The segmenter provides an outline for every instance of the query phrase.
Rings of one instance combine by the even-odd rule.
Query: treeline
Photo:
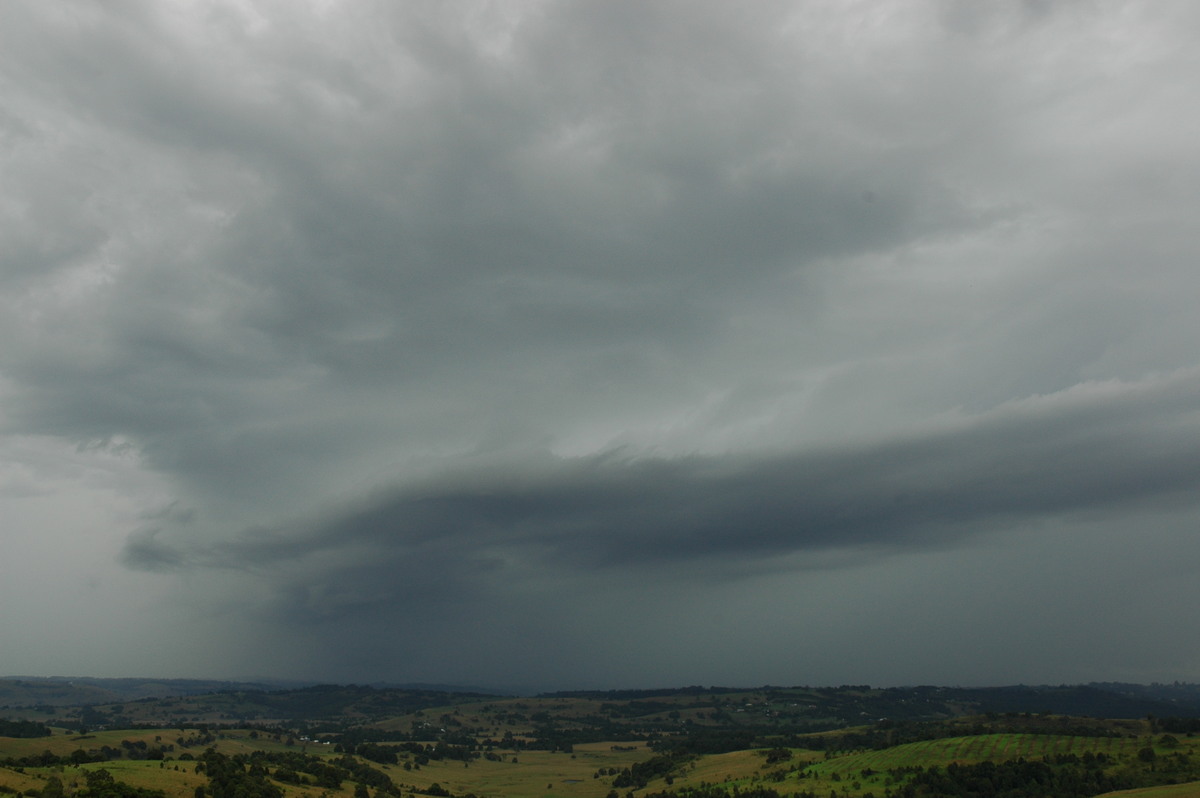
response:
[[[374,717],[384,717],[409,714],[417,711],[470,701],[494,698],[490,695],[471,692],[453,692],[437,690],[383,688],[355,685],[318,685],[312,687],[271,692],[239,691],[217,694],[232,699],[232,703],[258,712],[267,717],[305,718],[309,721],[339,719],[351,713]]]
[[[648,735],[597,717],[573,718],[572,722],[584,728],[565,728],[556,726],[548,713],[539,713],[531,718],[513,713],[513,717],[534,725],[528,736],[514,736],[510,729],[500,740],[489,738],[478,739],[467,731],[442,731],[434,734],[431,726],[418,727],[409,732],[371,728],[357,728],[327,735],[328,739],[337,741],[337,748],[384,764],[396,764],[389,751],[408,751],[418,755],[422,752],[412,746],[437,737],[440,744],[452,747],[443,752],[423,751],[432,759],[467,759],[469,753],[496,747],[518,750],[539,750],[572,752],[575,745],[599,742],[629,742],[646,740]],[[394,746],[385,746],[378,743],[400,743]]]
[[[685,696],[695,696],[739,692],[747,692],[742,688],[688,686],[679,688],[615,690],[603,691],[560,691],[539,694],[538,698],[566,698],[600,700],[613,700],[628,701],[662,697]]]
[[[74,794],[74,798],[165,798],[164,791],[136,787],[117,780],[106,770],[102,768],[84,773],[85,787]],[[67,794],[61,779],[56,775],[50,775],[40,791],[25,793],[30,796],[36,795],[40,798],[67,798]],[[3,792],[16,793],[13,789],[5,787]]]
[[[340,790],[344,781],[352,781],[381,793],[399,798],[401,791],[387,774],[364,763],[347,754],[333,760],[299,752],[274,752],[256,751],[250,754],[224,755],[209,748],[201,757],[197,772],[206,773],[210,782],[209,795],[213,798],[281,798],[283,789],[267,780],[272,778],[285,784],[312,785],[327,790]]]
[[[1200,732],[1200,718],[1167,717],[1167,718],[1155,719],[1154,723],[1161,731],[1173,734],[1192,734]]]
[[[121,749],[106,745],[96,749],[86,750],[79,748],[66,755],[60,756],[46,750],[39,754],[16,758],[10,757],[0,761],[7,767],[42,767],[69,766],[108,761],[124,758],[135,760],[162,760],[166,758],[166,754],[174,750],[174,746],[168,745],[164,747],[150,746],[144,741],[121,740]]]
[[[886,798],[915,798],[932,795],[949,798],[1085,798],[1109,792],[1143,786],[1144,782],[1127,771],[1107,772],[1103,763],[1093,758],[1091,762],[1075,761],[1054,766],[1044,761],[1027,761],[1023,759],[998,763],[989,761],[968,765],[951,764],[945,767],[918,768],[902,785],[885,793]]]
[[[881,721],[868,729],[842,732],[838,734],[799,738],[793,736],[787,739],[789,745],[820,750],[850,750],[861,749],[880,750],[898,745],[950,737],[960,737],[1002,733],[1039,734],[1100,738],[1117,738],[1136,735],[1084,718],[1058,718],[1052,723],[1043,717],[1025,715],[991,716],[973,724],[950,721]]]
[[[1113,738],[1136,736],[1134,732],[1114,727],[1113,722],[1084,718],[1069,718],[1014,714],[1001,716],[993,715],[970,724],[959,721],[903,721],[883,720],[868,728],[820,734],[814,732],[829,732],[827,727],[816,723],[807,728],[797,725],[783,732],[777,727],[754,725],[689,726],[679,734],[650,738],[649,746],[657,751],[696,754],[716,754],[748,749],[785,747],[821,750],[880,750],[902,744],[951,737],[1004,733],[1048,734],[1083,737]],[[1200,719],[1171,718],[1155,721],[1161,730],[1173,733],[1190,733],[1200,730]]]
[[[599,710],[603,715],[622,718],[634,718],[648,715],[665,714],[679,710],[682,705],[652,700],[639,700],[635,702],[619,703],[608,701],[601,703]],[[707,706],[710,704],[702,704],[699,706]]]
[[[209,748],[202,756],[203,771],[208,779],[208,786],[196,788],[195,798],[277,798],[283,798],[284,792],[282,788],[270,781],[267,769],[259,763],[247,763],[245,758],[240,756],[230,757],[219,753]],[[199,766],[197,772],[201,772]]]
[[[523,748],[530,750],[558,751],[572,753],[575,745],[599,742],[633,742],[647,739],[647,735],[635,733],[629,729],[607,725],[597,728],[574,729],[560,728],[548,724],[534,729],[532,740],[524,741]]]
[[[999,763],[990,761],[973,764],[951,764],[945,767],[918,767],[889,771],[889,776],[899,785],[885,792],[885,798],[916,798],[933,795],[948,798],[1085,798],[1110,792],[1193,781],[1200,777],[1200,771],[1183,752],[1159,756],[1150,746],[1138,751],[1136,759],[1114,765],[1114,759],[1101,753],[1062,754],[1037,760],[1018,759]]]
[[[760,787],[752,787],[743,789],[738,786],[728,788],[718,785],[705,785],[697,787],[686,787],[676,792],[660,792],[643,794],[642,798],[780,798],[779,793],[773,789]],[[790,793],[788,798],[816,798],[816,793],[809,791]]]
[[[468,761],[475,756],[472,745],[455,745],[440,741],[432,744],[424,744],[416,742],[405,742],[394,745],[381,745],[374,743],[366,743],[350,746],[340,743],[333,749],[339,753],[353,754],[378,763],[394,765],[400,763],[402,754],[411,755],[417,764],[423,765],[431,761],[441,761],[446,759],[462,761]]]
[[[650,743],[650,747],[656,750],[680,755],[687,754],[715,754],[760,747],[759,742],[765,730],[737,727],[694,727],[684,734],[656,739]]]
[[[89,771],[84,774],[86,782],[85,789],[76,794],[76,798],[164,798],[165,794],[162,790],[135,787],[115,779],[107,770],[102,768],[94,771]],[[42,798],[46,798],[44,789]]]
[[[33,738],[51,736],[52,730],[43,724],[27,720],[12,720],[0,719],[0,736],[18,738]]]
[[[642,789],[652,780],[658,778],[665,778],[668,784],[673,783],[673,775],[681,766],[692,758],[688,755],[680,753],[669,755],[658,755],[644,761],[635,763],[631,766],[620,771],[612,783],[613,787],[619,789]]]
[[[576,742],[610,741],[610,738],[592,739],[592,735],[566,730],[544,730],[533,740],[508,736],[498,741],[490,738],[477,742],[468,737],[451,737],[431,743],[407,741],[387,745],[371,742],[354,744],[339,743],[333,748],[336,753],[352,754],[380,764],[395,765],[411,761],[418,765],[425,765],[429,762],[447,760],[468,762],[486,756],[491,749],[498,747],[515,751],[536,750],[561,751],[571,753]]]

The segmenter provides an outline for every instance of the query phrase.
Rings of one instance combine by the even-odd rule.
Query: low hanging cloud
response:
[[[165,544],[151,530],[132,537],[123,555],[127,565],[151,570],[244,569],[286,590],[296,562],[311,583],[334,582],[355,565],[378,568],[380,602],[398,601],[387,586],[407,582],[396,574],[435,573],[447,594],[478,588],[507,563],[565,573],[641,572],[676,578],[695,562],[715,563],[730,578],[765,567],[772,557],[832,549],[861,550],[868,559],[900,551],[945,546],[980,533],[1076,513],[1127,514],[1150,506],[1191,505],[1200,466],[1200,431],[1193,418],[1200,395],[1200,374],[1192,370],[1132,384],[1116,382],[1084,384],[1059,394],[1015,402],[979,416],[951,419],[919,436],[846,450],[751,456],[631,457],[619,451],[571,459],[546,455],[459,469],[422,482],[377,492],[318,521],[303,520],[275,529],[257,529],[212,545],[181,547]]]

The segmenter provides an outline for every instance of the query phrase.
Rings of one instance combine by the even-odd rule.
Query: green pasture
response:
[[[56,776],[61,780],[68,794],[85,787],[85,772],[104,767],[117,779],[138,787],[163,790],[168,796],[191,797],[195,786],[207,783],[207,779],[194,773],[194,763],[169,763],[171,768],[160,768],[158,762],[140,761],[114,761],[77,766],[59,766],[47,768],[23,768],[21,772],[8,768],[0,768],[0,785],[20,792],[41,790],[50,776]]]
[[[64,767],[60,776],[68,792],[85,787],[83,772],[89,770],[105,769],[117,780],[141,788],[161,790],[168,796],[192,797],[195,786],[207,784],[207,778],[202,774],[195,774],[196,762],[133,760],[115,760],[107,762],[86,764],[77,768]]]
[[[40,790],[50,775],[58,775],[69,793],[84,786],[84,771],[105,768],[117,779],[137,787],[163,790],[169,798],[192,798],[196,786],[207,784],[207,777],[195,773],[197,762],[178,758],[185,753],[197,758],[210,747],[228,756],[255,751],[303,751],[309,754],[334,756],[332,747],[313,742],[288,745],[261,733],[255,738],[250,730],[221,731],[212,742],[183,746],[178,741],[196,737],[196,730],[164,729],[99,731],[85,735],[57,735],[39,738],[0,738],[0,760],[35,756],[47,751],[60,757],[69,755],[76,750],[99,750],[105,747],[126,751],[121,742],[145,742],[150,749],[174,745],[163,760],[138,760],[122,758],[76,766],[63,765],[43,768],[26,767],[23,774],[13,769],[0,767],[0,785],[17,791]],[[288,798],[333,798],[352,795],[353,785],[347,782],[341,791],[281,784]]]
[[[1200,795],[1200,782],[1191,782],[1185,784],[1167,785],[1106,793],[1096,798],[1195,798]]]
[[[1139,750],[1151,746],[1160,757],[1181,752],[1193,757],[1200,755],[1200,740],[1184,738],[1175,746],[1165,746],[1148,738],[1107,738],[1061,735],[1000,733],[922,741],[885,749],[828,755],[824,752],[793,748],[793,758],[767,767],[760,751],[743,751],[702,757],[688,764],[669,787],[660,779],[650,783],[645,791],[676,790],[685,786],[697,786],[703,782],[741,788],[764,785],[784,795],[807,790],[826,795],[831,791],[851,797],[872,793],[882,795],[891,781],[888,771],[919,767],[944,767],[952,763],[971,764],[989,760],[996,762],[1019,759],[1036,760],[1063,755],[1104,754],[1111,759],[1111,768],[1136,760]],[[1148,798],[1176,798],[1200,796],[1198,784],[1133,791],[1127,795]]]
[[[23,773],[4,767],[0,767],[0,785],[16,792],[24,792],[28,790],[41,790],[45,782],[45,776],[41,774]]]
[[[790,771],[779,784],[768,778],[751,778],[750,783],[757,781],[784,794],[802,790],[813,790],[822,795],[832,789],[853,796],[871,792],[880,795],[886,787],[889,771],[917,767],[944,767],[952,763],[973,764],[985,761],[1001,762],[1021,758],[1032,760],[1071,754],[1078,756],[1103,753],[1113,761],[1110,767],[1135,760],[1140,749],[1152,747],[1160,757],[1181,752],[1193,757],[1200,754],[1200,740],[1181,738],[1176,746],[1162,746],[1157,738],[1112,738],[1012,733],[999,733],[922,741],[876,751],[860,751],[831,756],[827,759],[815,752],[796,751],[792,761],[776,767],[791,770],[791,766],[810,757],[820,756],[807,767],[806,778]],[[1195,784],[1178,792],[1157,792],[1174,788],[1158,787],[1144,793],[1146,798],[1178,798],[1182,796],[1200,796]],[[1142,791],[1132,791],[1129,795],[1143,796]]]
[[[197,763],[186,761],[165,761],[160,768],[160,762],[146,760],[138,761],[115,760],[101,763],[90,763],[80,766],[63,766],[48,768],[25,768],[23,773],[0,767],[0,785],[20,792],[43,789],[48,776],[55,775],[62,781],[68,795],[85,787],[85,772],[102,768],[111,773],[115,779],[140,788],[162,790],[168,798],[193,798],[195,787],[208,784],[207,777],[194,771]],[[342,792],[310,787],[306,788],[280,784],[288,798],[332,798],[352,795],[353,785],[344,785]]]
[[[105,731],[85,735],[71,734],[56,734],[49,737],[27,738],[16,738],[0,737],[0,759],[29,757],[49,751],[57,756],[65,756],[76,750],[100,749],[105,746],[120,748],[122,740],[146,742],[148,746],[157,747],[161,745],[173,743],[180,733],[174,729],[156,729],[152,730],[127,730]],[[161,742],[156,741],[156,737],[161,738]]]
[[[1162,745],[1162,737],[1097,737],[1011,733],[999,733],[921,741],[882,750],[863,750],[839,753],[792,748],[792,758],[768,766],[763,751],[740,751],[699,757],[683,764],[669,785],[660,777],[635,793],[671,791],[704,783],[731,787],[765,786],[787,795],[806,790],[852,798],[870,792],[882,796],[889,782],[889,770],[1018,759],[1037,760],[1063,755],[1106,754],[1115,765],[1136,761],[1139,751],[1151,745],[1162,758],[1177,753],[1200,757],[1200,739],[1182,738],[1172,745]],[[370,765],[385,772],[406,793],[427,790],[434,782],[457,797],[471,793],[489,798],[604,798],[613,788],[609,768],[619,771],[654,755],[644,744],[598,743],[576,746],[573,753],[538,751],[494,751],[499,760],[433,760],[408,770],[401,765]],[[169,798],[192,798],[196,786],[208,783],[204,775],[195,772],[197,762],[178,759],[185,752],[197,757],[210,746],[227,755],[263,750],[290,750],[334,757],[333,747],[310,741],[289,746],[261,733],[252,738],[250,730],[222,731],[213,742],[181,747],[177,740],[196,736],[192,729],[110,730],[85,736],[63,735],[33,739],[0,738],[0,759],[34,756],[48,750],[63,757],[78,749],[123,748],[122,741],[144,742],[150,747],[176,745],[163,761],[119,759],[76,767],[26,768],[24,773],[0,766],[0,785],[21,793],[40,790],[49,774],[58,775],[69,793],[83,786],[85,771],[105,767],[119,780],[135,786],[164,791]],[[1200,795],[1200,785],[1191,784],[1114,793],[1110,798],[1179,798]],[[302,785],[282,785],[288,798],[351,798],[355,785],[348,781],[337,791]]]

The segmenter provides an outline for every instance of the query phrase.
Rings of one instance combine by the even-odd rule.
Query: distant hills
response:
[[[867,685],[848,685],[820,688],[791,688],[769,687],[753,688],[754,693],[781,694],[798,690],[808,691],[815,703],[809,705],[825,709],[829,716],[851,723],[855,718],[926,719],[995,713],[1040,713],[1107,718],[1144,718],[1148,716],[1200,716],[1200,684],[1183,683],[1142,685],[1123,683],[1091,683],[1086,685],[973,687],[918,686],[912,687],[873,688]],[[694,686],[659,690],[578,691],[544,694],[548,697],[567,697],[614,701],[651,701],[657,698],[691,696],[697,699],[748,691],[744,688]]]
[[[1200,717],[1200,684],[1161,684],[1093,683],[1084,685],[975,687],[926,686],[875,688],[865,685],[844,685],[837,687],[689,687],[631,690],[553,692],[527,698],[551,708],[567,700],[621,704],[647,713],[687,707],[735,711],[740,696],[756,694],[777,707],[775,718],[793,713],[798,721],[819,719],[841,726],[887,719],[926,720],[992,713],[1044,713],[1102,718]],[[113,713],[147,721],[154,717],[202,716],[211,719],[374,717],[412,712],[422,708],[469,703],[499,696],[494,690],[448,685],[320,685],[268,680],[250,682],[184,679],[64,677],[12,677],[0,679],[0,709],[127,706]]]
[[[224,704],[230,708],[239,703],[266,705],[286,705],[290,695],[304,705],[317,693],[338,695],[329,711],[335,714],[345,709],[361,691],[383,695],[390,693],[427,694],[432,697],[502,695],[496,691],[465,686],[416,683],[411,684],[323,685],[317,683],[279,680],[242,681],[183,679],[12,676],[0,678],[0,708],[45,707],[80,707],[160,700],[224,696]]]
[[[85,706],[153,698],[179,697],[234,690],[270,690],[303,687],[304,683],[264,682],[239,682],[214,680],[131,678],[50,677],[13,676],[0,678],[0,706],[18,707],[31,706]]]

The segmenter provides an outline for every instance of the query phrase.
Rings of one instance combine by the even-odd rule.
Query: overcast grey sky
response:
[[[1200,680],[1200,233],[1200,5],[1193,2],[752,2],[78,2],[5,4],[0,43],[0,674],[279,677],[575,687],[705,684],[976,683]]]

